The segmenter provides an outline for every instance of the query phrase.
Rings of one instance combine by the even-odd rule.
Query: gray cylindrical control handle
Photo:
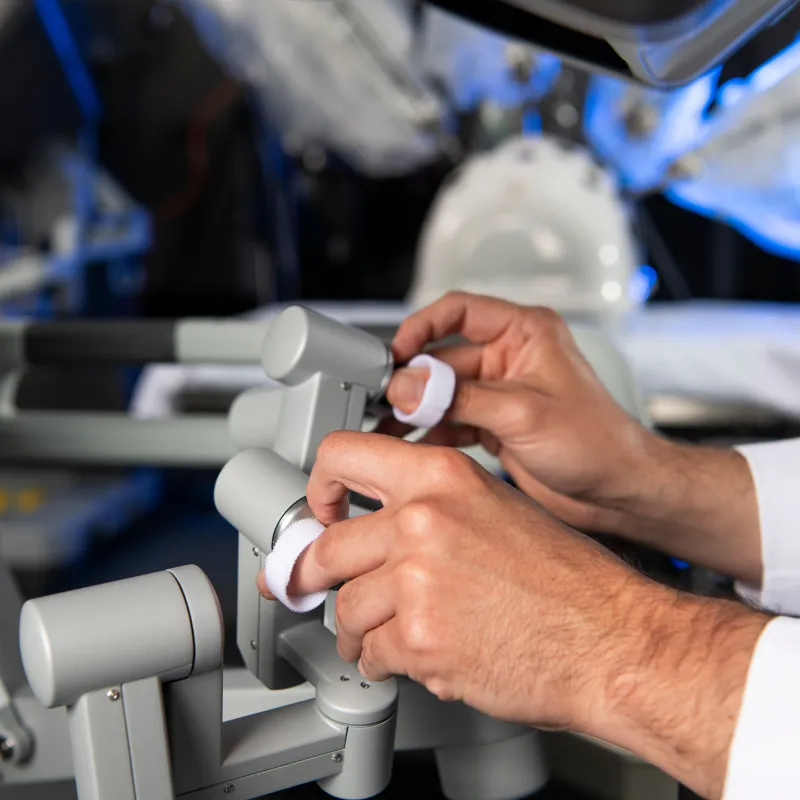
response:
[[[273,535],[281,520],[289,510],[305,497],[308,478],[303,472],[271,450],[263,449],[244,450],[228,462],[219,475],[215,488],[215,504],[221,515],[242,534],[266,553],[272,550]]]
[[[283,311],[273,322],[265,339],[262,355],[262,363],[268,376],[288,386],[301,384],[316,374],[324,374],[348,383],[364,387],[372,399],[382,395],[391,377],[393,362],[391,351],[381,340],[365,332],[340,323],[305,308],[296,306]]]
[[[187,678],[192,670],[194,647],[191,619],[180,585],[172,574],[163,572],[29,601],[23,606],[20,621],[20,648],[27,679],[38,700],[46,707],[70,705],[85,693],[153,676],[169,681]]]

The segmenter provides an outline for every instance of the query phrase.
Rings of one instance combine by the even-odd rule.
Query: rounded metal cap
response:
[[[53,707],[56,697],[56,686],[52,647],[45,622],[35,601],[29,601],[23,605],[20,620],[20,637],[19,641],[22,660],[28,682],[34,694],[41,704],[47,708]]]

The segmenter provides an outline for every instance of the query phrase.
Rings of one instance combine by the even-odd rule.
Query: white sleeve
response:
[[[737,448],[747,460],[754,480],[759,511],[764,578],[760,589],[743,585],[737,587],[740,594],[750,601],[775,613],[800,617],[800,439],[747,446]]]
[[[744,696],[731,747],[723,800],[775,800],[800,796],[800,620],[780,617],[768,623],[757,645],[749,671]]]

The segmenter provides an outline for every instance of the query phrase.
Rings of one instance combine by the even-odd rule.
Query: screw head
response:
[[[259,557],[260,556],[260,552],[258,548],[254,547],[252,548],[252,552],[255,557]]]
[[[223,793],[228,794],[232,793],[235,789],[235,786],[232,784],[226,784],[223,788]]]
[[[250,643],[251,649],[256,650],[257,648],[257,643],[255,640],[251,640]]]
[[[336,763],[338,763],[342,761],[342,754],[340,753],[336,753],[332,755],[332,761]]]
[[[345,682],[349,682],[351,677],[345,674],[346,675],[341,675],[340,680],[340,681]]]
[[[368,683],[364,681],[360,685],[362,689],[367,689],[371,688],[371,684]]]
[[[350,392],[352,389],[352,384],[348,382],[342,382],[341,387],[341,389],[345,392]]]
[[[112,701],[118,701],[121,695],[119,689],[110,689],[107,693],[107,697]]]
[[[15,748],[15,743],[13,739],[6,737],[0,737],[0,761],[6,762],[12,760]]]

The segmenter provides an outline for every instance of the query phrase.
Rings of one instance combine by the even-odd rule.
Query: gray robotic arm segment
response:
[[[363,387],[371,400],[380,397],[386,389],[393,370],[392,353],[381,340],[363,331],[342,324],[308,309],[297,306],[286,310],[274,321],[264,341],[262,353],[262,364],[268,377],[290,387],[297,386],[320,374],[335,377],[341,382]]]
[[[318,699],[222,723],[222,623],[215,593],[203,573],[193,566],[26,603],[21,624],[24,662],[30,682],[44,705],[66,705],[80,800],[105,800],[110,797],[134,800],[169,800],[176,795],[203,798],[236,789],[238,797],[253,797],[306,782],[324,780],[327,792],[349,800],[373,796],[382,790],[390,778],[397,703],[396,681],[373,687],[363,683],[354,667],[343,665],[336,655],[335,638],[319,623],[305,623],[285,639],[283,652],[316,684]]]
[[[30,687],[45,708],[75,704],[80,696],[118,684],[127,683],[155,676],[166,682],[188,678],[197,668],[216,669],[221,665],[221,634],[212,642],[201,640],[199,651],[192,612],[208,617],[210,607],[216,615],[216,630],[221,629],[221,621],[213,590],[197,568],[183,568],[172,573],[167,572],[29,601],[23,607],[20,622],[20,649]],[[215,629],[213,620],[204,619],[203,624]]]

